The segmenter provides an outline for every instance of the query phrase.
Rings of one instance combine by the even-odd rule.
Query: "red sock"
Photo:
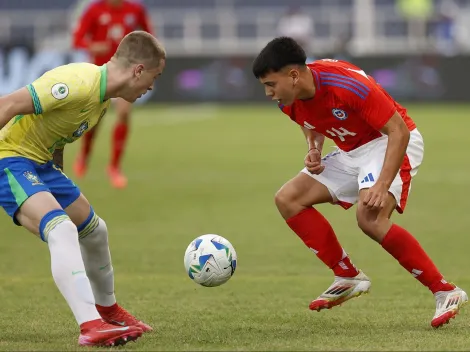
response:
[[[345,277],[354,277],[359,273],[339,243],[335,234],[331,226],[324,216],[314,208],[310,207],[302,211],[296,215],[290,218],[286,221],[288,225],[317,256],[321,260],[333,271],[336,276]]]
[[[83,140],[81,152],[81,156],[86,163],[88,159],[91,152],[95,133],[95,129],[93,129],[89,131],[83,136]]]
[[[102,314],[106,315],[110,313],[111,313],[118,308],[118,307],[117,303],[115,303],[111,306],[102,306],[97,304],[95,305],[99,313]]]
[[[397,225],[393,224],[381,243],[382,247],[388,252],[410,273],[425,286],[429,288],[434,293],[441,291],[449,291],[454,289],[454,286],[446,282],[432,261],[423,249],[419,243],[409,232]]]
[[[120,163],[122,158],[125,147],[126,142],[128,133],[128,125],[125,123],[118,123],[115,127],[113,135],[112,150],[112,154],[111,167],[115,168],[119,168]]]

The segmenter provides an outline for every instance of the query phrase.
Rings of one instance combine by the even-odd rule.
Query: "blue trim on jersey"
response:
[[[68,216],[63,209],[56,209],[54,210],[53,210],[48,213],[41,219],[39,227],[40,235],[41,239],[45,242],[47,242],[46,237],[44,232],[45,232],[46,227],[50,222],[56,218],[63,216],[66,216],[68,219]],[[63,221],[58,222],[59,223]]]
[[[82,231],[88,226],[95,215],[94,209],[90,206],[90,211],[89,215],[85,221],[77,227],[78,232],[80,232]]]
[[[43,110],[38,96],[36,91],[33,85],[31,84],[30,84],[26,86],[32,98],[35,112],[36,115],[42,114]]]
[[[346,89],[352,92],[364,100],[366,99],[366,96],[365,96],[358,91],[354,89],[351,87],[341,84],[329,82],[322,82],[322,85],[327,86],[333,86]]]
[[[364,88],[365,90],[370,91],[370,88],[366,85],[358,80],[355,79],[345,75],[335,74],[333,73],[321,72],[320,75],[322,78],[331,77],[336,77],[341,79],[346,80],[353,82],[358,85]]]
[[[281,112],[283,110],[284,106],[283,104],[278,104],[279,109],[281,109]]]
[[[315,70],[311,69],[311,70],[314,75],[314,77],[317,83],[317,89],[320,89],[321,82],[317,72]]]
[[[321,82],[339,83],[343,84],[348,85],[364,94],[366,97],[370,91],[371,90],[367,90],[356,84],[347,80],[341,78],[333,77],[324,77]]]

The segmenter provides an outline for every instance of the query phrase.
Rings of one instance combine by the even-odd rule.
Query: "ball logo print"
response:
[[[344,120],[347,119],[348,115],[345,111],[341,109],[333,108],[332,111],[333,116],[338,119],[340,120]]]

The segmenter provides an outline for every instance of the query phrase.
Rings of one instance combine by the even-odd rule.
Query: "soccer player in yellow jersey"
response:
[[[155,79],[163,72],[166,56],[164,48],[152,35],[141,31],[135,31],[123,38],[115,54],[107,64],[100,66],[87,63],[76,63],[58,67],[48,72],[26,87],[0,98],[0,204],[17,225],[21,225],[47,243],[50,252],[52,275],[57,286],[69,305],[80,327],[79,345],[118,345],[137,338],[152,328],[134,317],[116,303],[114,292],[114,277],[108,243],[108,234],[105,222],[97,216],[79,189],[63,172],[63,149],[66,144],[74,142],[103,118],[112,98],[119,97],[133,103],[148,90],[152,90]]]

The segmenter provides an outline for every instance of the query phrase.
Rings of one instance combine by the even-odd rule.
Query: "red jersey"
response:
[[[97,65],[103,65],[113,56],[120,42],[124,36],[133,31],[140,29],[151,33],[151,27],[144,6],[138,2],[126,0],[120,5],[111,5],[105,0],[99,0],[91,3],[80,18],[73,35],[73,44],[76,49],[88,49],[90,43],[95,42],[107,42],[111,45],[109,52],[92,58],[93,63]]]
[[[278,105],[282,111],[298,124],[321,134],[333,140],[338,147],[345,151],[350,151],[382,136],[380,130],[388,121],[396,111],[401,115],[409,130],[415,129],[416,125],[408,115],[406,109],[399,104],[370,76],[356,66],[344,61],[326,59],[317,61],[307,65],[313,76],[316,89],[315,95],[312,99],[304,100],[295,100],[293,104],[289,106]]]

